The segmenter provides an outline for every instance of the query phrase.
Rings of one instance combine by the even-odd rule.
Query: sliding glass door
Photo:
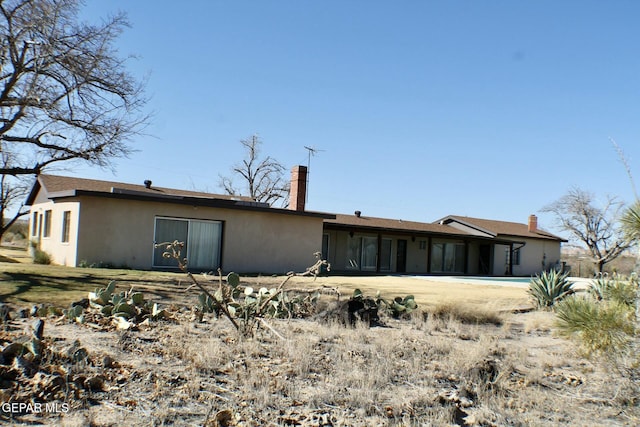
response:
[[[172,242],[176,240],[186,243],[180,256],[187,259],[189,268],[195,270],[215,270],[220,267],[220,256],[222,232],[222,223],[218,221],[209,221],[186,219],[164,218],[157,217],[155,223],[155,243]],[[171,258],[165,258],[161,255],[166,251],[166,247],[159,247],[154,250],[153,267],[177,267],[177,261]]]
[[[464,273],[465,257],[465,248],[463,243],[433,243],[431,250],[431,272],[438,273]]]
[[[370,271],[377,271],[378,267],[382,271],[391,271],[392,266],[391,261],[392,239],[385,238],[381,239],[380,258],[378,260],[378,237],[372,236],[349,236],[347,244],[347,261],[346,268],[351,270]]]
[[[219,267],[221,239],[222,224],[218,222],[190,221],[189,239],[188,250],[189,255],[188,259],[190,268],[201,270],[215,270]]]
[[[185,248],[187,247],[188,241],[188,220],[182,220],[162,218],[156,218],[155,225],[155,231],[154,244],[177,241],[185,243]],[[153,267],[178,267],[176,260],[172,258],[164,258],[163,254],[166,250],[166,246],[163,245],[154,249]],[[184,248],[181,257],[185,257],[186,255]]]

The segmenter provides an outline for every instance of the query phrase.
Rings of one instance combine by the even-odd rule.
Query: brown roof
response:
[[[448,224],[455,221],[477,229],[487,238],[497,241],[507,237],[520,237],[565,241],[564,239],[542,230],[533,233],[528,231],[528,224],[483,219],[460,216],[449,216],[432,223],[426,223],[394,219],[340,214],[336,214],[336,219],[325,219],[325,223],[329,228],[354,229],[367,229],[380,231],[401,232],[419,234],[436,234],[462,237],[477,236]]]
[[[25,203],[28,207],[33,204],[39,191],[43,189],[47,197],[51,199],[57,199],[85,195],[92,196],[153,201],[214,207],[249,210],[283,214],[324,218],[334,218],[333,214],[305,211],[298,211],[280,208],[271,208],[268,203],[257,202],[249,197],[224,195],[211,193],[183,190],[160,187],[124,183],[53,175],[39,175]]]
[[[334,226],[337,228],[346,228],[350,227],[359,228],[366,228],[380,230],[385,230],[398,232],[417,233],[442,234],[465,236],[467,233],[447,225],[442,225],[434,223],[426,223],[402,220],[403,219],[392,219],[362,216],[340,214],[336,214],[336,219],[326,219],[325,224]]]
[[[499,236],[511,236],[531,238],[555,240],[562,241],[567,241],[564,239],[554,235],[546,231],[539,229],[534,232],[529,232],[527,224],[512,222],[492,220],[461,216],[455,216],[451,215],[438,221],[438,223],[442,222],[447,223],[452,221],[456,221],[479,228],[479,229],[493,233]]]
[[[179,196],[209,198],[243,201],[252,201],[250,197],[222,195],[211,193],[192,191],[158,187],[151,185],[149,189],[144,185],[140,185],[118,182],[50,175],[40,175],[38,178],[39,183],[44,187],[48,194],[75,190],[95,192],[113,193],[114,191],[123,190],[151,196]]]

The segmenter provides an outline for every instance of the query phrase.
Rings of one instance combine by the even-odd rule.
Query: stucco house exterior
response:
[[[30,238],[38,244],[40,249],[50,254],[54,263],[69,266],[97,263],[140,269],[171,269],[177,267],[175,260],[161,257],[163,250],[154,247],[155,243],[177,240],[186,242],[185,253],[192,271],[214,271],[218,268],[244,273],[302,271],[315,262],[314,253],[320,250],[324,219],[331,219],[334,215],[304,211],[304,199],[290,201],[290,209],[280,209],[245,198],[155,187],[150,180],[140,185],[40,174],[26,202],[30,207]],[[292,188],[292,194],[304,193],[304,188],[297,190],[297,182]]]
[[[323,254],[331,264],[333,271],[389,273],[463,275],[505,275],[528,276],[553,268],[560,269],[560,244],[566,240],[537,228],[537,218],[532,214],[526,224],[456,216],[449,216],[432,223],[425,223],[364,216],[357,210],[354,215],[338,215],[333,219],[325,219],[323,242]]]
[[[292,171],[289,209],[274,208],[247,198],[157,187],[150,180],[141,185],[40,174],[25,204],[31,206],[30,219],[31,240],[50,255],[54,263],[69,266],[99,264],[140,269],[177,269],[175,260],[162,258],[163,249],[154,248],[156,243],[177,240],[185,242],[185,252],[191,271],[235,271],[241,273],[283,273],[289,271],[302,271],[315,262],[314,253],[319,252],[331,263],[333,272],[373,274],[511,275],[528,276],[553,268],[559,269],[562,238],[538,229],[535,215],[530,216],[526,224],[449,215],[435,222],[417,222],[364,216],[358,211],[351,215],[305,211],[307,167],[297,165]]]

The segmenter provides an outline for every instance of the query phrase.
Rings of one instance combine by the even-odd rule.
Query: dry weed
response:
[[[132,332],[120,340],[115,333],[97,340],[125,371],[123,382],[116,384],[101,399],[120,403],[105,421],[105,407],[78,409],[75,420],[86,419],[98,425],[113,425],[116,421],[131,425],[202,425],[207,414],[227,410],[233,414],[233,423],[245,426],[270,425],[399,426],[452,425],[634,425],[639,413],[637,403],[637,381],[627,372],[606,371],[604,366],[584,362],[571,349],[570,344],[537,327],[529,333],[515,326],[538,320],[532,313],[514,315],[509,327],[498,327],[494,321],[480,322],[478,312],[473,315],[474,322],[466,323],[460,318],[463,304],[441,311],[439,316],[415,316],[405,321],[387,320],[388,327],[369,328],[359,325],[350,329],[336,323],[320,323],[301,320],[272,320],[270,325],[282,338],[265,328],[249,340],[242,337],[223,319],[213,319],[198,324],[185,320],[177,324],[159,324],[146,331]],[[136,407],[125,412],[121,407],[128,401],[136,401]],[[66,325],[79,331],[79,325]]]

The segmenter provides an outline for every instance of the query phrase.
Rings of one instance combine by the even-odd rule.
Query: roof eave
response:
[[[454,215],[450,215],[435,222],[442,224],[447,224],[454,221],[464,225],[470,228],[489,235],[492,236],[497,237],[498,233],[479,226],[475,224],[465,221]]]
[[[431,230],[413,230],[401,228],[385,227],[361,225],[343,223],[325,222],[325,227],[329,229],[349,231],[354,230],[365,230],[375,232],[383,232],[399,234],[422,236],[431,236],[448,237],[464,239],[472,238],[476,238],[484,240],[489,240],[493,241],[493,239],[469,234],[455,233],[444,231],[440,232]]]
[[[166,195],[146,195],[139,193],[135,194],[119,193],[109,193],[86,190],[68,190],[49,194],[48,196],[51,200],[83,196],[97,197],[128,200],[151,201],[163,203],[167,203],[206,207],[234,209],[270,213],[321,218],[324,219],[335,219],[335,215],[326,213],[307,211],[296,211],[287,209],[275,208],[257,205],[253,205],[245,201],[240,201],[228,199],[207,198],[197,197]]]
[[[38,193],[42,187],[42,185],[39,177],[37,177],[25,201],[25,206],[32,206]]]
[[[528,236],[521,235],[499,234],[499,236],[506,237],[510,237],[522,239],[529,239],[546,240],[550,240],[557,241],[565,243],[569,241],[565,239],[551,234],[542,233],[538,233],[538,236],[534,236],[526,235]]]

